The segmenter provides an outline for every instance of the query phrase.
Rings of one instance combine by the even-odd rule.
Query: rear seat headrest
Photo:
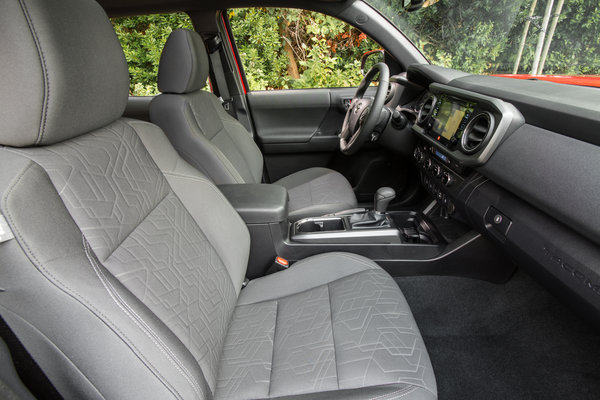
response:
[[[51,144],[65,140],[104,126],[121,117],[127,103],[129,83],[128,67],[122,49],[105,11],[94,0],[4,0],[0,8],[0,105],[0,144],[19,147]]]
[[[203,41],[199,34],[194,31],[183,29],[177,29],[171,33],[164,47],[160,60],[158,75],[158,88],[160,92],[181,94],[193,92],[202,89],[206,84],[209,72],[209,65],[207,52]]]

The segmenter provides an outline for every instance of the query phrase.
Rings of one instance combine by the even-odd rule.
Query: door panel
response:
[[[350,100],[355,92],[356,88],[336,88],[334,89],[309,89],[266,91],[255,91],[247,94],[248,104],[251,110],[258,141],[262,146],[265,154],[328,152],[337,150],[338,142],[338,137],[345,114],[345,101]],[[367,92],[367,96],[374,96],[374,87]]]
[[[327,167],[338,171],[344,175],[353,187],[359,201],[371,202],[376,189],[382,186],[392,186],[400,196],[409,186],[407,168],[398,157],[388,152],[377,143],[366,143],[357,154],[350,156],[342,155],[339,149],[339,134],[348,102],[355,94],[356,88],[334,88],[332,89],[306,89],[251,92],[247,94],[248,102],[255,125],[257,140],[262,147],[267,172],[271,182],[303,169],[313,167]],[[370,87],[365,97],[374,97],[376,87]]]
[[[329,89],[301,89],[299,90],[256,91],[248,93],[247,97],[256,130],[261,143],[265,144],[278,143],[307,143],[317,131],[330,107],[330,100]]]

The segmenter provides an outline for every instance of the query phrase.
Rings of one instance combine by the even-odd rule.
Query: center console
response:
[[[345,244],[359,243],[380,244],[396,244],[411,243],[434,244],[439,242],[434,230],[421,214],[413,212],[387,212],[388,205],[395,197],[395,191],[388,187],[382,187],[375,193],[373,210],[354,210],[321,217],[304,218],[291,225],[290,240],[299,243],[322,244],[326,243]]]

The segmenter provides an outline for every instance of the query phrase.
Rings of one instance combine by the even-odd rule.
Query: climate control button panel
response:
[[[419,169],[422,183],[424,187],[439,203],[448,215],[453,214],[456,208],[454,201],[458,194],[464,181],[463,176],[451,168],[451,161],[437,150],[434,146],[421,144],[414,149],[413,156],[415,161]]]

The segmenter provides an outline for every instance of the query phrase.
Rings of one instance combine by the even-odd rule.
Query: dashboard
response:
[[[439,157],[449,164],[460,170],[466,167],[474,167],[483,165],[489,158],[505,136],[511,134],[524,124],[525,120],[519,111],[511,104],[495,98],[437,83],[432,83],[417,107],[418,113],[413,129],[422,140],[435,146],[444,157]]]
[[[439,202],[442,216],[462,220],[495,242],[520,265],[584,313],[598,320],[600,313],[600,212],[598,212],[600,189],[597,173],[600,169],[600,136],[593,134],[600,125],[600,90],[534,81],[517,81],[505,78],[474,76],[457,71],[431,66],[410,66],[406,78],[406,89],[411,91],[412,99],[403,103],[397,110],[411,110],[410,133],[415,140],[413,160],[418,169],[421,185]]]

